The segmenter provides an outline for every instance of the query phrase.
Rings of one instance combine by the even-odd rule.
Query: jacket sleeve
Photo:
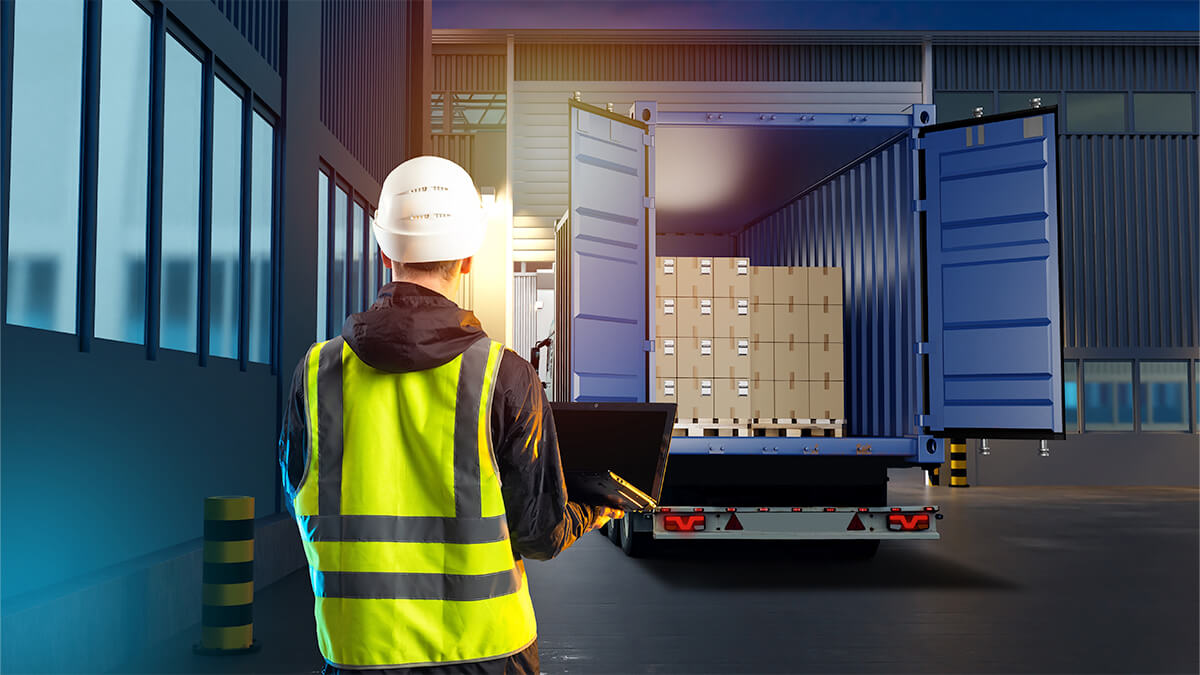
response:
[[[293,500],[305,475],[309,459],[310,446],[304,408],[304,388],[307,359],[302,359],[294,371],[290,391],[284,408],[278,445],[278,457],[283,485],[283,501],[287,511],[294,516]]]
[[[556,556],[591,529],[593,523],[603,512],[602,508],[568,501],[551,409],[536,372],[529,363],[513,352],[506,350],[502,357],[492,410],[492,434],[501,476],[503,496],[512,545],[516,553],[536,560],[547,560]]]

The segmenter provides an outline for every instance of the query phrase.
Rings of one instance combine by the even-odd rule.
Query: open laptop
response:
[[[576,502],[610,507],[632,512],[652,510],[656,507],[662,490],[676,405],[672,403],[639,403],[573,402],[574,403],[551,403],[569,498]]]

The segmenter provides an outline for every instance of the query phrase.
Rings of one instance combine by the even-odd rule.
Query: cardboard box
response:
[[[714,338],[714,378],[750,379],[752,370],[752,365],[750,347],[750,341],[745,338]]]
[[[750,303],[748,297],[721,297],[712,299],[714,329],[713,336],[733,339],[740,338],[749,339],[751,332]]]
[[[724,421],[748,421],[753,413],[750,380],[746,378],[715,378],[713,382],[714,417]]]
[[[655,278],[655,293],[657,298],[674,297],[677,295],[677,287],[676,258],[672,257],[656,257]]]
[[[656,378],[655,383],[655,388],[652,399],[656,402],[664,402],[677,403],[677,380],[674,378]]]
[[[708,378],[680,378],[676,380],[677,414],[677,420],[711,420],[714,416],[713,380]]]
[[[809,380],[822,380],[826,379],[840,381],[844,380],[844,370],[843,347],[842,343],[827,342],[829,343],[809,343],[808,347],[809,355]]]
[[[753,342],[774,342],[774,306],[769,304],[756,304],[752,298],[750,308],[750,337]]]
[[[774,372],[773,379],[784,380],[806,380],[813,379],[810,375],[810,344],[800,342],[775,342],[774,347]]]
[[[656,342],[656,351],[654,355],[655,367],[655,378],[675,379],[678,373],[676,337],[660,338]]]
[[[751,378],[751,418],[758,420],[772,420],[775,416],[775,382],[771,380],[763,380]]]
[[[837,267],[814,267],[806,268],[808,275],[808,304],[821,305],[833,305],[841,307],[843,303],[843,290],[842,269]]]
[[[810,383],[806,381],[791,380],[776,380],[774,384],[775,399],[773,418],[778,419],[810,419]]]
[[[666,337],[675,337],[678,333],[677,299],[673,297],[660,297],[657,298],[657,310],[655,318],[655,335],[657,338]]]
[[[750,267],[748,258],[713,258],[713,297],[732,297],[747,298],[750,294]]]
[[[843,342],[843,309],[841,305],[808,305],[809,326],[808,332],[810,342]]]
[[[807,305],[801,304],[777,304],[771,306],[773,310],[773,342],[809,342],[809,314]]]
[[[773,304],[774,293],[773,292],[773,267],[757,266],[752,266],[750,269],[750,289],[749,293],[752,304]]]
[[[811,418],[818,419],[845,420],[844,401],[844,384],[840,381],[813,381],[809,383]]]
[[[715,376],[714,355],[714,338],[677,338],[676,344],[677,352],[677,374],[681,377],[698,379],[703,378],[711,378]]]
[[[711,298],[713,294],[713,258],[677,257],[676,262],[677,290],[675,294],[679,297],[704,297]]]
[[[714,302],[713,298],[685,297],[676,298],[675,308],[677,315],[677,321],[676,336],[681,337],[715,337],[713,320]]]
[[[773,304],[808,304],[809,290],[809,275],[806,268],[798,267],[785,267],[781,266],[772,268],[773,272]]]
[[[770,342],[751,342],[751,378],[755,380],[775,380],[775,361],[774,354],[775,344]]]

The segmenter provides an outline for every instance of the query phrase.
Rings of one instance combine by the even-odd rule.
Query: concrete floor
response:
[[[872,561],[837,561],[797,545],[702,545],[692,542],[663,549],[654,560],[632,560],[599,535],[590,535],[553,562],[528,564],[531,589],[538,614],[542,670],[547,673],[750,673],[849,672],[1200,673],[1200,491],[1187,488],[925,488],[917,471],[892,472],[891,503],[940,503],[942,542],[886,542]],[[258,593],[255,629],[263,651],[238,657],[196,657],[189,652],[199,627],[147,650],[144,658],[119,670],[132,673],[319,673],[322,661],[316,648],[307,575],[299,572]]]

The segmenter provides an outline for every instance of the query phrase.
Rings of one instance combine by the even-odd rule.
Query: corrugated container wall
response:
[[[458,164],[470,173],[474,172],[474,134],[461,134],[433,133],[432,138],[432,154],[450,160]]]
[[[876,152],[872,156],[806,193],[737,235],[739,255],[750,257],[752,265],[836,266],[843,268],[847,419],[851,435],[882,437],[914,434],[917,409],[917,362],[914,355],[921,278],[912,205],[913,194],[911,141],[906,137]]]
[[[662,81],[919,81],[921,77],[921,50],[919,45],[847,45],[691,44],[517,44],[514,56],[514,80]]]
[[[222,12],[277,74],[280,69],[280,39],[281,27],[280,14],[282,2],[265,2],[250,0],[210,0]]]
[[[1198,289],[1200,285],[1200,208],[1198,204],[1198,144],[1196,135],[1072,135],[1059,138],[1061,181],[1065,317],[1064,332],[1065,348],[1195,348],[1198,344]]]
[[[434,53],[433,58],[433,91],[484,93],[506,93],[505,54],[444,54]]]
[[[934,47],[934,88],[939,91],[962,90],[1010,90],[1021,91],[1056,90],[1195,90],[1200,73],[1197,67],[1198,47],[1172,46],[995,46],[947,45]]]
[[[404,158],[406,99],[406,71],[405,38],[409,22],[408,3],[322,0],[321,47],[321,121],[376,180],[382,183],[388,172]],[[391,82],[396,86],[382,86]]]

